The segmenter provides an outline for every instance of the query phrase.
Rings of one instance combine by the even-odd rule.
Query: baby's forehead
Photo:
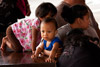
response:
[[[42,25],[40,26],[44,27],[45,25],[45,27],[56,28],[55,24],[52,22],[44,22],[40,24]]]
[[[43,25],[47,24],[45,25],[55,25],[55,23],[51,21],[49,22],[42,22],[41,25],[43,24]]]

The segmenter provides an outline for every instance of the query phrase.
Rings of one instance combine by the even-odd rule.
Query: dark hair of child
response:
[[[92,42],[90,42],[95,40],[96,41],[96,39],[92,37],[86,35],[84,35],[83,29],[79,29],[77,28],[77,29],[72,29],[68,34],[66,38],[67,41],[66,41],[65,50],[64,51],[66,51],[67,49],[68,53],[71,53],[67,55],[71,55],[72,53],[70,51],[73,51],[74,48],[73,47],[81,47],[81,48],[85,48],[86,50],[92,50],[92,48],[94,48],[94,47],[98,47],[97,44],[95,44]],[[98,38],[97,41],[98,41]],[[90,40],[92,40],[90,41]]]
[[[52,4],[48,2],[44,2],[40,4],[37,8],[35,13],[36,17],[44,18],[44,17],[48,15],[48,14],[52,17],[56,15],[57,11],[56,7]]]
[[[84,34],[83,29],[77,28],[76,29],[72,29],[67,35],[67,38],[65,39],[69,40],[66,42],[69,43],[69,42],[73,44],[70,45],[77,46],[78,46],[82,45],[80,46],[85,45],[87,44],[84,44],[90,42],[90,40],[94,42],[95,41],[99,42],[98,38],[95,37],[95,38],[88,36]]]
[[[70,7],[66,5],[64,5],[61,15],[64,19],[65,21],[71,24],[73,24],[76,18],[80,18],[83,19],[83,15],[84,16],[88,14],[88,10],[86,6],[82,5],[75,5]]]
[[[50,22],[54,23],[54,24],[56,28],[56,31],[58,27],[57,22],[53,17],[48,17],[41,22],[43,23],[50,23]]]
[[[98,67],[99,66],[100,67],[99,65],[100,59],[100,49],[97,45],[90,41],[92,38],[86,35],[85,36],[82,30],[83,29],[72,29],[68,34],[66,38],[67,39],[65,48],[64,48],[63,52],[58,60],[57,65],[57,67],[72,67],[70,66],[75,67],[73,66],[78,67]],[[89,63],[86,63],[87,62]]]

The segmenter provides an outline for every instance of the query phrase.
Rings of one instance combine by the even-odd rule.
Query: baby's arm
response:
[[[32,55],[31,58],[35,58],[39,56],[39,54],[43,51],[44,47],[44,44],[42,42],[41,44],[36,50],[35,54]]]
[[[46,62],[55,62],[54,57],[55,59],[55,55],[59,47],[59,43],[57,42],[55,42],[52,49],[50,53],[49,58],[46,59]]]
[[[49,56],[51,52],[52,51],[45,50],[43,51],[45,55]]]
[[[55,58],[57,58],[61,55],[62,51],[62,48],[58,48],[57,52],[56,53]],[[45,55],[49,56],[51,52],[52,51],[45,50],[43,51]]]

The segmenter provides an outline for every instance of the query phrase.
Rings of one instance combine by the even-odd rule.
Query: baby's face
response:
[[[51,41],[55,36],[57,32],[55,25],[54,26],[53,22],[48,22],[50,23],[41,23],[41,27],[40,28],[41,32],[41,36],[44,40]]]

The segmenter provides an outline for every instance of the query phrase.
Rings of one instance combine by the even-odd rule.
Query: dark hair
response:
[[[68,36],[73,35],[77,35],[84,34],[83,29],[81,28],[76,28],[74,29],[73,29],[66,34]]]
[[[67,47],[69,45],[70,46],[75,45],[79,45],[79,43],[82,38],[81,38],[84,34],[83,29],[77,28],[76,29],[72,29],[67,35],[66,37],[66,41]]]
[[[51,22],[54,23],[54,24],[56,28],[56,31],[58,27],[57,22],[53,17],[48,17],[44,19],[43,19],[42,23],[47,23]]]
[[[71,24],[73,24],[76,18],[81,18],[82,20],[84,15],[85,16],[88,12],[88,10],[86,6],[82,5],[75,5],[70,7],[66,5],[64,5],[61,15],[65,21]]]
[[[95,39],[95,38],[88,36],[83,33],[81,29],[74,29],[70,31],[70,32],[66,37],[66,43],[64,45],[64,52],[68,53],[67,54],[67,56],[72,56],[74,51],[78,48],[83,49],[81,50],[85,49],[87,52],[87,50],[91,52],[95,50],[92,49],[98,50],[99,47],[97,46],[100,46],[90,41],[94,41],[92,40]],[[97,40],[96,39],[96,41],[97,41]],[[100,50],[100,49],[99,48],[99,50]]]
[[[64,52],[67,52],[67,56],[71,56],[73,53],[74,48],[77,47],[83,47],[91,42],[89,42],[90,37],[86,35],[84,35],[83,29],[76,28],[78,29],[73,29],[67,34],[65,43],[64,44]]]
[[[84,34],[83,29],[79,29],[79,28],[73,29],[67,35],[66,39],[67,40],[66,43],[67,45],[69,45],[69,46],[83,46],[89,44],[90,42],[93,43],[94,41],[97,41],[99,43],[99,39],[95,37],[95,38],[94,37],[90,37],[90,36]],[[93,41],[93,42],[91,42],[91,41]],[[90,41],[90,40],[92,40]],[[96,44],[97,45],[97,44]]]
[[[36,17],[38,17],[43,18],[49,14],[51,15],[49,16],[53,17],[55,14],[56,16],[57,11],[56,7],[52,4],[48,2],[44,2],[40,4],[37,8],[35,13]]]
[[[93,37],[88,36],[84,34],[83,29],[77,28],[75,29],[73,29],[67,34],[66,39],[66,45],[64,44],[66,46],[70,47],[71,46],[82,46],[89,42],[89,40]]]

